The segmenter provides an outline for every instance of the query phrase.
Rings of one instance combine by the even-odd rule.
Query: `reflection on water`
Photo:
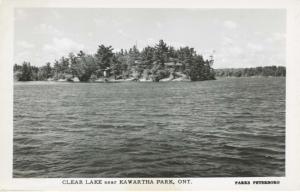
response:
[[[285,78],[244,78],[236,79],[232,78],[213,81],[196,82],[136,83],[40,83],[34,82],[16,83],[14,87],[14,136],[13,177],[195,177],[281,176],[285,173]]]

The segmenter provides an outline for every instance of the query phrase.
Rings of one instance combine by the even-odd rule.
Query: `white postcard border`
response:
[[[65,0],[3,0],[0,9],[0,87],[1,91],[0,102],[1,109],[0,120],[0,150],[1,154],[0,165],[0,190],[104,190],[201,190],[275,190],[279,190],[300,189],[300,168],[299,164],[300,160],[300,84],[300,59],[299,55],[300,45],[300,5],[299,1],[269,0],[252,1],[240,0],[208,0],[204,1],[188,0],[170,0],[166,1],[150,0],[139,1],[137,0],[103,0],[99,1],[91,0],[86,1],[82,0],[75,0],[71,1]],[[286,104],[286,177],[281,177],[219,178],[190,178],[193,184],[154,184],[149,185],[145,184],[141,185],[136,184],[94,184],[90,185],[84,184],[63,184],[64,180],[87,180],[87,178],[24,179],[16,179],[12,178],[12,153],[13,143],[12,139],[13,131],[13,68],[14,18],[14,9],[20,7],[27,8],[34,7],[68,7],[77,8],[81,7],[92,8],[100,7],[119,8],[204,8],[231,8],[235,9],[248,8],[286,9],[287,13],[287,53]],[[280,181],[280,184],[268,185],[236,185],[235,181],[244,181]],[[117,180],[119,183],[120,178],[97,178],[104,180]],[[173,178],[175,183],[180,179],[190,179],[188,178]],[[158,179],[152,178],[154,182]]]

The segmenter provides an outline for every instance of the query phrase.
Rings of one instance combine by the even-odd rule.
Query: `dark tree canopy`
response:
[[[246,68],[225,69],[217,69],[215,70],[216,74],[216,76],[221,77],[242,77],[261,76],[280,76],[285,77],[286,75],[286,68],[282,66],[263,66],[265,67]]]

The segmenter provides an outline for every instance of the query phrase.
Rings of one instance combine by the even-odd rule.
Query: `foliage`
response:
[[[38,80],[47,80],[47,79],[52,77],[53,75],[51,65],[48,61],[45,66],[40,67],[38,71]]]
[[[216,76],[223,77],[242,77],[261,76],[280,76],[285,77],[286,75],[286,68],[282,66],[266,66],[264,67],[246,68],[227,69],[217,69],[215,70],[216,74]]]
[[[161,69],[159,70],[152,76],[152,80],[155,82],[157,82],[162,79],[165,78],[169,77],[170,73],[170,71]]]
[[[128,50],[121,49],[120,51],[114,52],[112,46],[99,45],[95,54],[91,55],[85,53],[81,51],[75,55],[74,53],[69,53],[67,57],[63,56],[59,59],[54,61],[53,66],[49,63],[41,67],[37,67],[31,66],[29,62],[25,62],[21,65],[14,65],[15,79],[21,81],[44,80],[51,78],[57,80],[62,79],[71,80],[75,77],[78,77],[80,81],[85,81],[94,80],[100,78],[112,78],[116,79],[137,78],[144,78],[151,79],[154,81],[158,81],[164,78],[168,78],[174,72],[182,74],[193,81],[206,80],[214,79],[214,73],[212,67],[212,61],[204,60],[202,56],[196,53],[195,49],[188,47],[182,47],[178,49],[167,45],[162,39],[154,46],[147,46],[140,51],[136,46],[134,46]]]
[[[18,66],[16,63],[14,66],[14,78],[19,81],[28,81],[37,80],[37,76],[38,68],[30,65],[30,63],[24,61],[22,65]]]

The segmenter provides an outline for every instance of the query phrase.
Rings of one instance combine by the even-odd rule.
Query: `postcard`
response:
[[[75,1],[56,1],[52,0],[38,1],[4,0],[1,4],[1,116],[1,159],[0,188],[4,190],[36,190],[43,191],[96,190],[119,191],[130,190],[171,191],[220,190],[285,190],[300,189],[299,176],[299,117],[300,113],[299,86],[299,23],[300,6],[298,1],[256,1],[244,3],[235,0],[225,1],[164,1]]]

